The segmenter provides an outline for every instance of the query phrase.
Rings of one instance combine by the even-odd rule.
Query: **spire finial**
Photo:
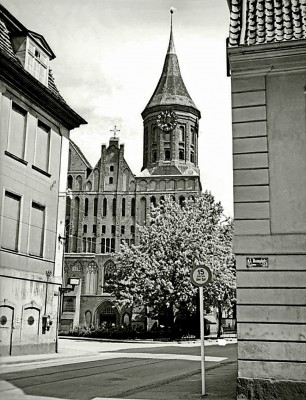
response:
[[[114,137],[116,137],[117,132],[121,132],[119,131],[121,130],[117,129],[116,125],[115,125],[113,130],[111,130],[109,131],[114,133]]]
[[[172,7],[170,7],[171,22],[170,23],[170,37],[168,49],[167,53],[169,54],[170,53],[175,54],[175,50],[173,38],[172,27],[173,20],[172,19],[172,15],[176,8]]]

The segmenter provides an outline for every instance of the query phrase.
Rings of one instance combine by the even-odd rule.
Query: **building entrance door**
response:
[[[97,311],[98,322],[100,326],[105,326],[103,327],[109,328],[113,326],[116,326],[118,322],[119,324],[118,312],[115,306],[109,301],[102,303]]]
[[[0,332],[1,350],[1,354],[2,356],[7,355],[11,355],[12,353],[12,344],[13,328],[14,312],[14,308],[9,306],[0,306]]]
[[[100,314],[100,326],[105,326],[109,327],[117,325],[116,324],[116,315],[114,314],[102,314],[104,313]]]

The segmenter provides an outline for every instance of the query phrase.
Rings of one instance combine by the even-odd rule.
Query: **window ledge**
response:
[[[47,172],[43,170],[38,167],[37,167],[34,165],[32,165],[32,169],[33,169],[42,174],[48,177],[52,177],[50,176],[52,175]]]
[[[23,164],[26,165],[28,164],[28,162],[13,154],[7,151],[5,151],[5,155],[6,155]]]

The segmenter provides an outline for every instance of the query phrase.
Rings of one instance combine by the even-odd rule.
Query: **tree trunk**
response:
[[[222,333],[222,307],[220,303],[218,303],[218,327],[217,338],[220,338]]]

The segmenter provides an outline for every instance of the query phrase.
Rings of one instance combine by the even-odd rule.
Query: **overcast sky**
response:
[[[142,164],[143,127],[141,113],[151,97],[160,77],[168,45],[170,25],[170,6],[177,8],[173,16],[174,41],[182,76],[188,91],[202,115],[199,132],[199,162],[203,190],[208,189],[223,206],[226,214],[232,215],[232,170],[230,80],[226,75],[226,52],[225,41],[228,34],[229,12],[226,0],[30,0],[0,0],[7,9],[29,29],[43,35],[56,55],[51,65],[57,86],[67,103],[87,121],[88,125],[72,131],[71,136],[94,167],[100,156],[101,143],[108,143],[111,129],[116,125],[119,130],[120,142],[125,144],[125,157],[133,172],[139,175]]]

